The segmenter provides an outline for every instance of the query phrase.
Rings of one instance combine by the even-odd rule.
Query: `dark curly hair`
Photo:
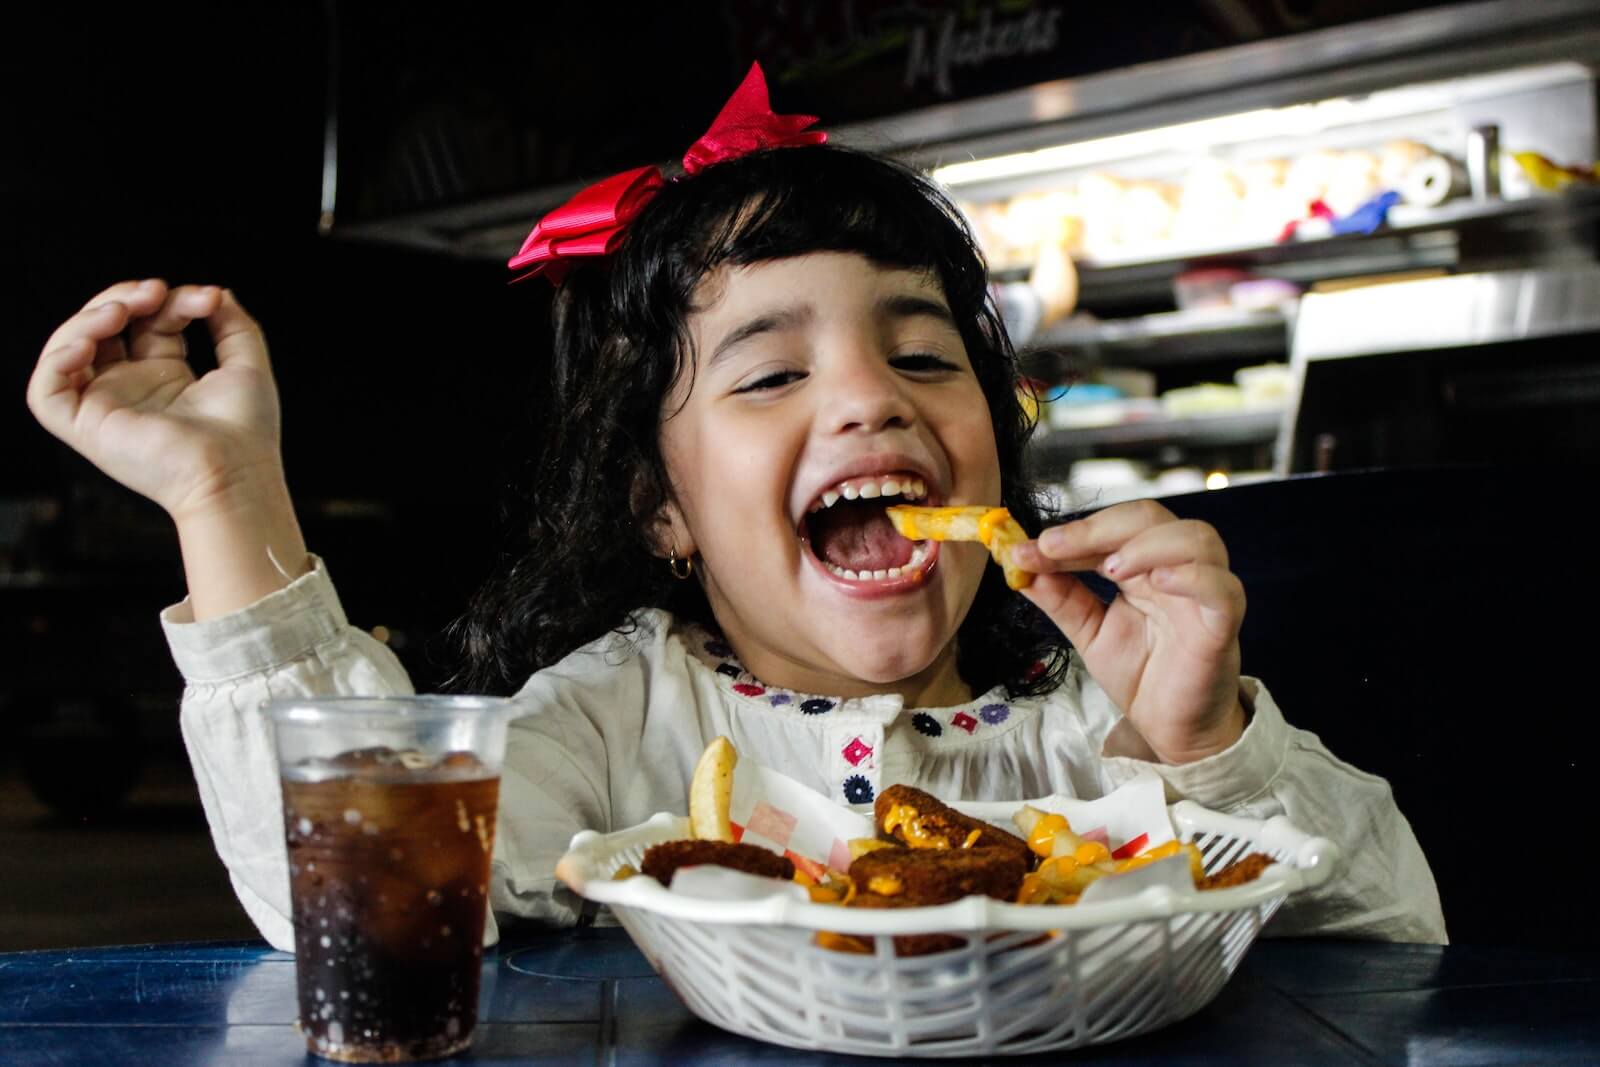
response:
[[[697,582],[674,581],[652,542],[650,521],[671,494],[659,443],[663,404],[680,375],[694,372],[686,325],[698,283],[723,264],[742,265],[822,251],[858,253],[881,265],[927,271],[940,281],[993,417],[1004,503],[1023,527],[1036,534],[1044,521],[1040,501],[1024,474],[1024,446],[1032,426],[1019,401],[1015,354],[989,298],[985,262],[963,217],[931,181],[901,164],[855,150],[826,145],[765,150],[712,166],[692,177],[667,183],[630,226],[622,246],[604,261],[585,264],[568,274],[553,302],[554,346],[544,396],[536,401],[533,452],[521,476],[517,541],[452,630],[466,661],[451,685],[480,692],[512,692],[532,673],[606,633],[632,627],[638,610],[657,607],[708,624],[711,612]],[[1032,604],[1006,588],[999,568],[990,567],[957,636],[958,670],[978,693],[1003,682],[1013,696],[1048,692],[1065,669],[1065,638]]]

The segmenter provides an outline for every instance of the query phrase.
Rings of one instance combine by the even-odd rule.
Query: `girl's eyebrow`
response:
[[[750,319],[731,330],[718,342],[706,364],[707,369],[713,367],[734,348],[745,341],[760,334],[793,329],[802,325],[814,315],[813,310],[808,304],[766,312]]]
[[[898,294],[882,298],[877,304],[878,314],[898,318],[907,318],[921,316],[930,316],[951,327],[955,326],[953,314],[943,302],[932,298],[907,294]]]
[[[797,329],[814,317],[814,309],[807,303],[759,314],[732,329],[718,342],[706,364],[707,369],[713,367],[741,343],[761,334]],[[955,328],[953,314],[943,302],[933,298],[909,294],[897,294],[884,297],[876,302],[875,311],[881,317],[901,319],[925,316]]]

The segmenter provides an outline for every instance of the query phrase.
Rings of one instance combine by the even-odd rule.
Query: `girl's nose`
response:
[[[909,426],[915,420],[915,410],[910,401],[903,382],[882,354],[874,350],[864,350],[859,353],[844,353],[830,361],[821,413],[829,432],[842,433],[860,431],[872,432]]]

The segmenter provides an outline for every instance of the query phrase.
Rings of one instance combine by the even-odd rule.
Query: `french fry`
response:
[[[1076,857],[1079,849],[1092,843],[1069,829],[1062,829],[1056,831],[1052,836],[1052,843],[1048,857]]]
[[[1036,872],[1046,887],[1056,896],[1081,894],[1092,882],[1113,873],[1096,865],[1081,864],[1071,856],[1058,856],[1043,862]]]
[[[1030,805],[1023,804],[1013,815],[1013,822],[1017,827],[1024,838],[1030,836],[1038,822],[1045,817],[1047,813]]]
[[[693,773],[688,797],[690,833],[694,839],[730,842],[734,839],[729,815],[734,771],[737,761],[737,752],[726,737],[718,736],[705,749]]]
[[[885,508],[888,517],[900,534],[910,540],[975,541],[983,544],[1003,570],[1008,586],[1013,589],[1022,589],[1031,583],[1034,574],[1010,564],[1011,547],[1027,541],[1027,535],[1004,507],[926,507],[898,505]]]
[[[1203,857],[1199,849],[1191,843],[1184,843],[1173,840],[1122,860],[1115,862],[1116,873],[1123,873],[1137,869],[1173,855],[1185,855],[1189,861],[1191,877],[1197,888],[1205,878]]]

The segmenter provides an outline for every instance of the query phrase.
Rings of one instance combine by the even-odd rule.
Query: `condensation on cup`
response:
[[[269,705],[278,745],[293,916],[300,1026],[314,1055],[345,1062],[404,1062],[445,1057],[469,1047],[476,1019],[500,769],[513,703],[484,697],[316,698]]]

